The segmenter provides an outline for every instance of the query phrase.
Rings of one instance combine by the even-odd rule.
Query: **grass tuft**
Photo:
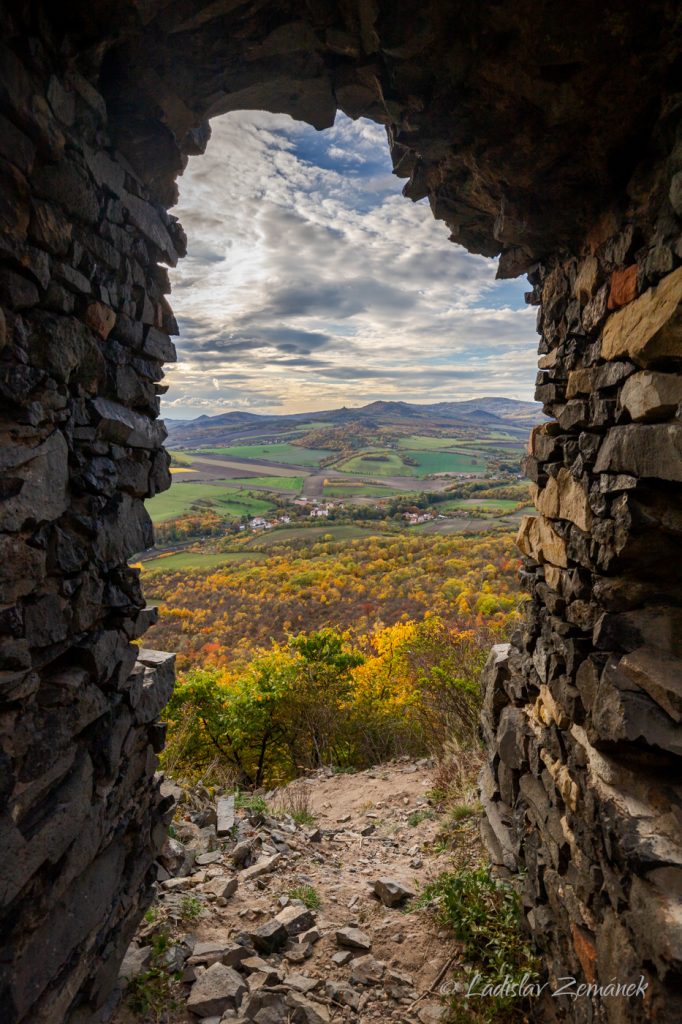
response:
[[[184,922],[191,923],[195,922],[200,918],[204,908],[204,904],[195,896],[188,894],[183,896],[179,906],[179,917]]]
[[[433,810],[415,810],[408,816],[407,821],[408,825],[413,828],[417,827],[422,821],[435,819],[436,815]]]
[[[291,899],[299,900],[303,902],[307,909],[316,910],[321,906],[321,900],[319,895],[312,885],[300,885],[289,890],[288,895]]]
[[[265,813],[268,809],[268,804],[262,796],[244,792],[237,789],[235,792],[235,808],[246,810],[256,813]]]
[[[276,809],[278,814],[286,814],[299,824],[311,826],[317,822],[311,808],[311,794],[310,787],[303,782],[294,782],[282,790],[278,800]]]

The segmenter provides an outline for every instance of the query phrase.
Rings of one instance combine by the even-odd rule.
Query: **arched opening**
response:
[[[405,202],[392,169],[384,127],[338,114],[335,127],[320,132],[287,116],[244,111],[212,120],[212,138],[203,157],[193,157],[179,182],[181,199],[174,210],[188,233],[188,254],[170,274],[180,334],[176,344],[180,364],[169,367],[172,390],[161,402],[164,418],[179,419],[234,410],[293,413],[367,404],[375,400],[432,403],[492,395],[532,400],[534,313],[524,304],[524,283],[495,281],[498,262],[448,244],[446,227],[432,219],[427,201]]]
[[[645,977],[648,1003],[632,995],[626,1012],[633,1021],[679,1016],[679,955],[672,937],[679,912],[679,582],[675,556],[679,541],[680,193],[679,117],[674,90],[679,41],[674,4],[600,6],[483,4],[467,13],[432,2],[416,16],[411,4],[310,4],[304,12],[275,0],[261,5],[122,4],[114,27],[97,5],[73,5],[66,13],[8,4],[0,92],[6,129],[3,136],[2,367],[4,449],[2,734],[2,838],[8,872],[3,884],[1,992],[10,1022],[84,1021],[106,1002],[123,951],[144,907],[170,807],[159,800],[152,773],[164,735],[156,719],[172,688],[172,659],[133,646],[151,620],[126,559],[151,540],[142,501],[170,483],[158,413],[160,364],[171,356],[175,327],[163,266],[184,253],[183,231],[167,213],[186,157],[206,146],[205,119],[230,110],[258,107],[301,117],[321,129],[339,109],[389,125],[392,161],[414,200],[428,195],[433,212],[470,251],[500,257],[503,277],[529,271],[541,332],[538,394],[553,422],[533,434],[527,471],[536,484],[539,516],[528,519],[519,538],[531,600],[523,630],[488,666],[483,726],[491,758],[481,784],[489,846],[502,866],[525,869],[527,919],[554,973],[604,983],[613,976]],[[618,1013],[599,992],[565,1009],[576,1022]]]

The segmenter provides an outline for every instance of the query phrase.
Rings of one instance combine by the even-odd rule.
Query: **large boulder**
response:
[[[214,1015],[222,1015],[227,1009],[238,1009],[244,996],[247,992],[247,988],[243,980],[235,970],[220,963],[213,963],[198,979],[192,987],[187,1003],[187,1008],[193,1013],[200,1017],[208,1017]]]

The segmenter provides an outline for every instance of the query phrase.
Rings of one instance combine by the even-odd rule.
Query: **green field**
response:
[[[331,525],[308,527],[289,527],[273,529],[250,540],[247,545],[248,548],[257,547],[271,547],[277,544],[294,541],[300,541],[313,544],[328,535],[334,540],[342,540],[373,536],[384,532],[370,526],[364,527],[353,525]]]
[[[485,471],[486,465],[484,460],[473,453],[469,454],[438,450],[412,450],[405,449],[399,452],[386,449],[380,451],[362,453],[344,461],[334,467],[337,471],[376,477],[410,476],[419,478],[436,473],[476,473]],[[416,465],[410,465],[405,459],[411,459]]]
[[[486,462],[472,453],[471,455],[446,451],[426,451],[422,452],[408,451],[404,452],[420,464],[410,475],[421,477],[436,473],[480,473],[486,470]],[[408,470],[413,468],[408,466]]]
[[[501,451],[515,451],[524,447],[525,441],[515,439],[511,434],[496,433],[485,439],[472,440],[461,437],[434,437],[422,435],[413,435],[400,438],[398,442],[399,449],[414,451],[450,451],[467,454],[473,449],[473,454],[483,454],[487,449],[494,448]]]
[[[161,523],[177,518],[190,512],[209,509],[227,517],[240,517],[244,515],[263,515],[273,507],[268,501],[254,497],[248,493],[237,489],[209,483],[180,482],[176,481],[170,489],[146,501],[147,510],[154,523]]]
[[[398,453],[388,450],[381,450],[374,452],[366,452],[350,458],[335,466],[334,469],[343,472],[380,477],[414,475],[413,467],[407,467]]]
[[[241,488],[251,488],[255,489],[298,492],[301,488],[303,484],[303,477],[265,476],[261,477],[237,478],[230,479],[230,486],[235,486]]]
[[[324,496],[333,497],[352,497],[356,496],[383,497],[391,497],[397,493],[392,487],[376,484],[372,484],[363,482],[353,483],[340,483],[332,482],[324,485],[323,490]]]
[[[401,449],[407,449],[413,451],[435,451],[443,449],[452,449],[454,446],[463,444],[463,438],[452,438],[434,437],[422,435],[410,435],[399,439],[398,446]]]
[[[491,450],[507,452],[516,452],[524,450],[527,442],[525,440],[508,437],[500,440],[483,440],[467,441],[463,440],[452,444],[452,450],[461,451],[480,451],[481,454],[490,454]]]
[[[328,450],[309,449],[286,443],[275,443],[259,445],[236,445],[228,447],[209,447],[201,449],[197,454],[205,453],[221,455],[238,459],[253,459],[266,460],[305,467],[317,467],[322,459],[334,453]]]
[[[515,509],[519,502],[511,499],[479,498],[468,498],[466,499],[454,499],[438,504],[437,511],[444,511],[462,509],[507,512]]]
[[[253,561],[263,557],[259,552],[210,553],[190,551],[184,551],[147,560],[142,563],[142,569],[144,573],[202,569],[212,569],[226,564],[243,562],[249,560]]]

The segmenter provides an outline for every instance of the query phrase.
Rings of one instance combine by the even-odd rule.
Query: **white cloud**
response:
[[[434,221],[426,203],[412,204],[399,195],[400,182],[391,175],[384,130],[373,124],[340,117],[333,129],[321,134],[284,116],[245,111],[216,119],[206,155],[192,159],[182,181],[178,214],[189,236],[189,255],[173,273],[173,305],[181,327],[173,386],[164,405],[175,416],[248,405],[255,408],[298,411],[393,397],[422,402],[493,394],[531,398],[536,346],[533,311],[523,306],[521,283],[495,283],[495,263],[450,244],[443,224]]]

